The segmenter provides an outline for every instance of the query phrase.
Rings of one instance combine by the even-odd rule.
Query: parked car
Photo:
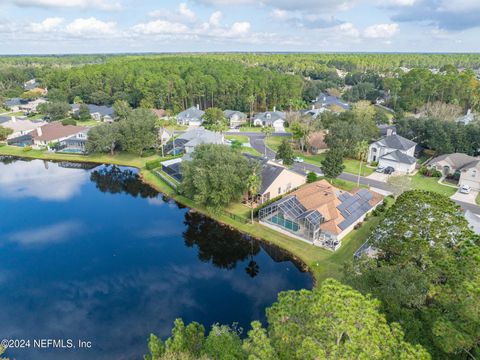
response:
[[[378,168],[377,166],[376,172],[381,173],[383,173],[385,168],[384,166],[379,166]]]
[[[463,185],[460,189],[460,193],[465,194],[470,194],[471,190],[471,187],[467,185]]]
[[[295,157],[294,160],[294,162],[303,163],[304,161],[304,159],[300,157]]]
[[[389,175],[393,173],[396,170],[393,167],[389,166],[384,169],[384,173]]]

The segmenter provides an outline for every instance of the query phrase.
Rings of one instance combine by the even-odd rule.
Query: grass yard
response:
[[[249,138],[247,136],[241,135],[227,135],[224,137],[228,140],[235,140],[243,144],[245,143],[249,143]]]
[[[274,151],[277,152],[279,147],[281,143],[284,139],[290,139],[290,137],[284,136],[268,136],[266,140],[267,147],[268,147]]]
[[[241,152],[243,153],[252,154],[250,155],[259,156],[263,156],[263,154],[260,154],[258,151],[251,147],[243,146],[242,145]]]
[[[256,132],[260,133],[262,129],[263,128],[259,126],[257,127],[247,126],[244,126],[240,127],[240,132]]]
[[[102,164],[104,163],[143,168],[147,161],[158,159],[160,157],[156,155],[148,157],[140,157],[134,154],[120,153],[114,155],[104,154],[96,154],[84,155],[57,153],[52,153],[45,150],[36,150],[24,151],[24,148],[9,146],[2,146],[0,149],[0,155],[7,155],[25,158],[65,161],[89,162]]]
[[[479,193],[476,198],[476,204],[479,205],[480,205],[480,193]]]
[[[456,193],[457,189],[452,187],[443,185],[438,183],[438,178],[430,177],[426,177],[417,172],[412,178],[412,187],[413,189],[430,191],[438,193],[449,197]]]
[[[321,166],[321,161],[326,157],[326,153],[319,154],[315,155],[305,155],[298,151],[296,151],[294,156],[298,156],[304,159],[306,163],[313,164],[311,165]],[[345,159],[344,162],[345,169],[344,171],[351,174],[358,175],[360,163],[360,161],[353,159]],[[363,162],[361,170],[361,176],[365,177],[371,175],[375,170],[375,169],[367,167],[365,162]]]

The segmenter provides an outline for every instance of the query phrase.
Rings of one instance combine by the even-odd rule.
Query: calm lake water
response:
[[[147,350],[146,341],[150,332],[166,337],[169,333],[175,318],[182,317],[186,322],[197,321],[209,328],[213,322],[228,324],[236,322],[246,330],[253,319],[265,320],[264,310],[276,300],[277,293],[283,290],[313,287],[311,276],[301,271],[288,255],[276,248],[254,241],[170,201],[139,181],[135,169],[107,166],[68,168],[69,164],[5,159],[0,162],[0,330],[0,338],[32,340],[30,349],[9,349],[6,354],[13,359],[140,359]],[[33,349],[33,339],[65,339],[92,341],[92,349]]]

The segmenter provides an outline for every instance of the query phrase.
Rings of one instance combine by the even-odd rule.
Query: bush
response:
[[[77,121],[76,120],[72,118],[70,118],[62,120],[62,125],[66,126],[67,125],[72,125],[76,126],[77,125]]]
[[[161,160],[159,159],[155,159],[157,160],[153,160],[146,162],[146,169],[148,170],[152,170],[160,167],[161,165]]]
[[[363,222],[361,222],[357,223],[354,227],[354,230],[358,230],[363,224]]]
[[[373,161],[369,164],[373,167],[377,167],[378,165],[378,161]]]
[[[316,181],[317,181],[318,177],[316,173],[312,172],[309,172],[307,175],[307,183],[312,183]]]
[[[155,155],[156,153],[155,149],[148,149],[144,151],[143,152],[141,156],[142,157],[149,157]]]
[[[23,152],[28,152],[32,150],[32,147],[30,146],[26,146],[23,148]]]

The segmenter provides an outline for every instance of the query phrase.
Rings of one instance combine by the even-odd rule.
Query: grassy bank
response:
[[[143,180],[157,190],[165,194],[178,202],[239,231],[278,246],[287,251],[295,258],[307,265],[318,284],[327,277],[340,277],[343,263],[352,259],[354,252],[364,243],[371,231],[381,220],[377,217],[371,217],[359,230],[353,230],[342,242],[342,247],[336,252],[332,252],[289,237],[264,226],[256,222],[252,224],[238,221],[223,213],[214,213],[183,196],[179,195],[168,185],[153,172],[145,168],[145,163],[150,160],[158,159],[158,156],[141,158],[130,154],[117,154],[113,156],[102,154],[85,155],[59,154],[35,150],[25,152],[20,148],[5,146],[0,146],[0,155],[8,155],[26,158],[60,161],[68,161],[106,163],[139,168]],[[250,210],[242,204],[234,204],[225,210],[245,219],[250,219]]]

